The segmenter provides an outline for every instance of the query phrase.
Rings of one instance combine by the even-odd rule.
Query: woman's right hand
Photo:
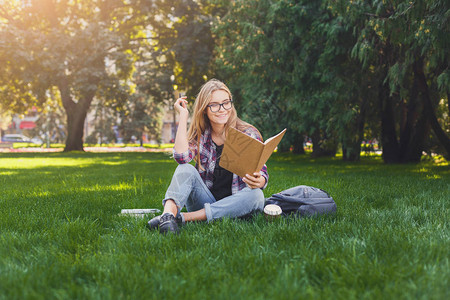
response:
[[[175,152],[179,153],[183,153],[189,150],[189,145],[187,135],[187,124],[189,113],[187,106],[187,96],[179,97],[174,104],[174,109],[178,112],[180,117],[175,139],[174,148]]]
[[[177,99],[174,105],[174,108],[180,115],[181,118],[183,116],[188,117],[189,113],[187,106],[188,101],[186,100],[187,98],[188,97],[184,96]]]

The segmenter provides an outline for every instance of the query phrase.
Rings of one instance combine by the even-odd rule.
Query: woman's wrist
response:
[[[266,178],[264,176],[260,176],[261,180],[259,188],[263,188],[265,186],[266,182]]]
[[[185,122],[187,123],[189,117],[189,113],[187,112],[183,113],[185,112],[180,112],[179,117],[179,121],[181,122]]]

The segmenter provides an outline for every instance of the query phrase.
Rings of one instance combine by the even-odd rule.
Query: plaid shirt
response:
[[[198,164],[197,162],[196,167],[201,177],[208,188],[211,189],[213,185],[213,175],[216,163],[216,147],[212,140],[210,129],[206,129],[200,139],[200,158],[201,166],[205,169],[203,170],[198,168]],[[189,149],[182,153],[177,153],[173,148],[173,158],[180,164],[188,163],[196,157],[198,149],[195,143],[189,143]],[[232,194],[234,194],[247,186],[240,176],[233,174],[232,187]],[[243,131],[243,132],[252,137],[261,141],[263,141],[258,131],[253,127],[249,127]],[[266,165],[264,165],[260,172],[262,176],[267,180],[262,190],[268,185],[268,174]]]

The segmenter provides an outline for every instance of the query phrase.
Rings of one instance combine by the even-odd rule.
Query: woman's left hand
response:
[[[243,178],[243,180],[249,187],[253,189],[256,188],[262,188],[265,184],[265,178],[259,173],[253,173],[253,175],[249,174],[245,174],[247,175]]]

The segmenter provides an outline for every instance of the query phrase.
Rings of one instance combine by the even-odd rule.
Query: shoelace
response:
[[[173,218],[175,218],[170,214],[165,214],[161,216],[160,222],[165,222]]]

